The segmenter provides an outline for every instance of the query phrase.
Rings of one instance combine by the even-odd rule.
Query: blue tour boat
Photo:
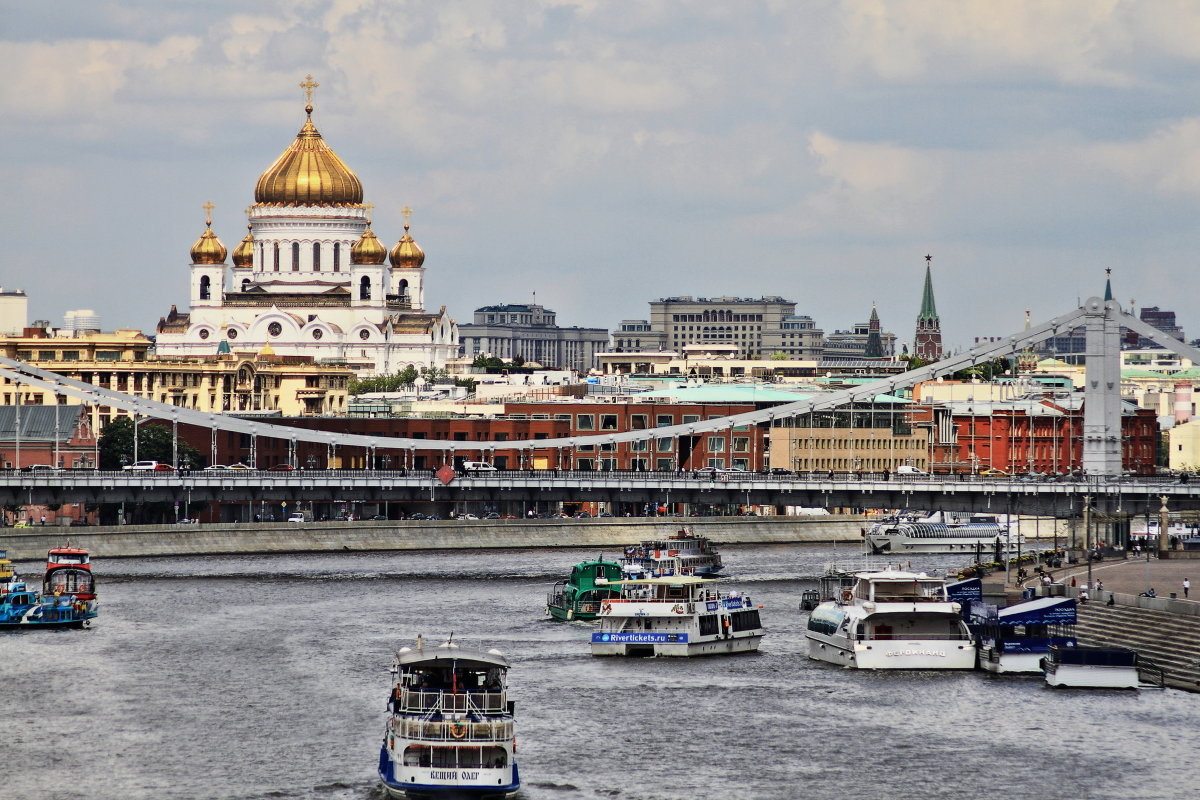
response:
[[[78,548],[54,548],[49,552],[45,581],[45,591],[40,592],[28,585],[17,573],[5,550],[0,550],[0,630],[19,630],[71,628],[85,628],[97,615],[97,601],[87,552]]]

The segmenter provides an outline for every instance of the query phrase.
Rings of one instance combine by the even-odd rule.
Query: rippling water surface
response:
[[[543,601],[550,584],[594,550],[316,555],[98,561],[102,616],[88,631],[0,634],[0,747],[4,798],[319,798],[327,800],[382,798],[375,775],[392,651],[422,633],[433,640],[447,634],[502,649],[512,662],[509,691],[517,704],[519,757],[526,800],[602,798],[801,798],[808,800],[976,797],[1153,800],[1194,796],[1199,775],[1200,695],[1177,692],[1054,691],[1037,679],[944,673],[873,673],[844,670],[806,658],[798,596],[825,562],[860,563],[849,548],[777,546],[725,546],[729,583],[762,604],[768,633],[758,654],[704,659],[595,659],[588,654],[589,626],[546,622]],[[943,567],[951,561],[934,559],[915,566]]]

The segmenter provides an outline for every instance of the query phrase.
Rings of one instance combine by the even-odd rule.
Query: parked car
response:
[[[228,470],[231,468],[229,466],[217,464],[206,466],[203,471],[217,471]]]
[[[477,515],[470,513],[459,515],[458,519],[463,520],[478,520],[479,518]]]
[[[772,467],[772,468],[761,470],[761,474],[774,475],[791,475],[796,474],[792,471],[785,468],[777,467]]]
[[[267,471],[294,471],[295,468],[292,465],[284,463],[280,463],[269,467]]]
[[[384,521],[389,520],[387,516],[381,514],[377,514],[369,518],[373,521]]]
[[[124,466],[123,469],[127,471],[174,471],[174,467],[168,464],[151,460],[137,461],[132,464]]]
[[[487,462],[475,461],[464,461],[461,467],[462,471],[466,473],[491,472],[499,471],[491,464]]]
[[[708,466],[699,468],[692,472],[697,476],[735,475],[744,475],[748,474],[747,470],[739,467],[716,467]]]
[[[409,520],[425,520],[428,518],[425,514],[418,512],[411,514],[406,518]]]
[[[1008,473],[1002,470],[992,468],[988,468],[981,471],[977,474],[981,477],[1009,477]]]
[[[500,513],[494,512],[490,512],[485,515],[482,519],[492,520],[496,520],[501,519]]]
[[[311,515],[304,512],[293,512],[287,519],[287,523],[296,523],[300,524],[311,521]]]
[[[928,473],[914,466],[908,465],[900,465],[895,468],[895,474],[900,475],[924,475]]]
[[[21,471],[28,472],[36,472],[57,471],[61,468],[46,464],[31,464],[21,468]]]
[[[249,470],[252,468],[244,464],[239,463],[229,464],[228,469],[233,470]]]

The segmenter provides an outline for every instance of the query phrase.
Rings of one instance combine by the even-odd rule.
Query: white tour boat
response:
[[[761,623],[759,610],[746,595],[736,592],[722,592],[717,589],[717,579],[685,575],[651,577],[611,582],[621,588],[620,598],[602,600],[596,630],[592,632],[591,646],[593,655],[668,656],[691,656],[756,651],[765,631]]]
[[[1137,652],[1127,648],[1112,646],[1051,646],[1042,662],[1045,682],[1053,687],[1112,688],[1136,689],[1140,686]]]
[[[394,683],[388,705],[390,712],[379,757],[379,774],[389,797],[503,797],[516,792],[520,784],[515,756],[516,744],[513,723],[514,706],[505,693],[508,662],[499,651],[461,648],[452,641],[429,649],[418,636],[415,649],[404,647],[397,653],[393,667]]]
[[[863,535],[872,552],[876,554],[901,555],[939,553],[961,553],[1000,558],[1007,552],[1015,554],[1023,542],[1014,521],[998,515],[975,514],[965,515],[943,512],[938,512],[930,516],[910,515],[893,516],[879,521],[863,531]]]
[[[697,535],[687,528],[682,528],[666,539],[646,540],[635,546],[626,547],[621,562],[624,571],[629,575],[649,576],[683,574],[714,575],[722,570],[723,564],[721,555],[707,537]]]
[[[961,615],[962,605],[948,599],[945,579],[904,571],[859,572],[853,588],[844,588],[838,597],[820,604],[810,614],[806,633],[811,658],[850,667],[870,669],[972,669],[975,665],[975,650],[972,635]]]

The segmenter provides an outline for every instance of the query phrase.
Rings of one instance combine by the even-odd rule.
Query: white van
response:
[[[925,475],[927,473],[916,467],[911,465],[900,465],[896,467],[895,472],[898,475],[902,475],[906,474],[913,475]]]
[[[493,465],[487,462],[471,461],[463,461],[461,467],[462,471],[467,473],[478,472],[496,472],[497,470]]]

